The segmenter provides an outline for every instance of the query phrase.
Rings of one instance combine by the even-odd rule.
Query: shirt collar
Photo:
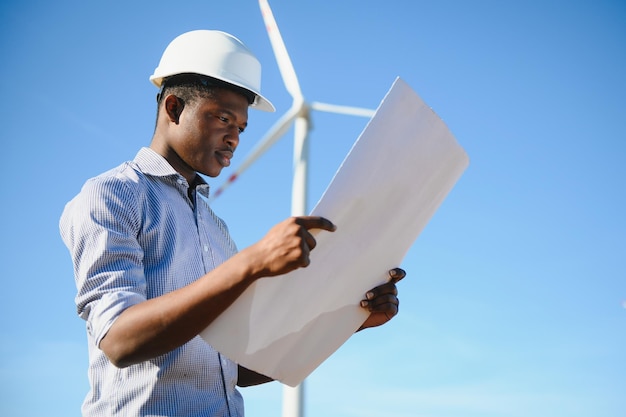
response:
[[[142,147],[135,157],[134,162],[141,171],[148,175],[160,177],[175,177],[178,182],[182,180],[185,185],[189,187],[187,180],[170,165],[165,158],[152,149],[147,147]],[[209,195],[209,186],[201,176],[197,174],[195,183],[196,183],[196,191],[206,197]]]

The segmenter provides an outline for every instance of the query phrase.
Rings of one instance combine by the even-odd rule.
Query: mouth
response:
[[[234,151],[230,149],[224,149],[216,151],[216,154],[220,163],[223,167],[227,167],[230,166],[230,162],[234,155]]]

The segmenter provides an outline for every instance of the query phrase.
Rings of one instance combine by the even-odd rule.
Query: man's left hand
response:
[[[362,330],[366,328],[375,327],[382,325],[392,319],[399,312],[399,301],[397,296],[398,292],[395,284],[405,277],[406,273],[402,268],[395,268],[389,271],[389,278],[388,282],[374,288],[366,293],[365,299],[361,301],[361,307],[366,308],[370,313],[369,317],[358,330]]]

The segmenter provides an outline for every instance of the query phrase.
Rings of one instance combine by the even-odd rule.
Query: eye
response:
[[[238,131],[241,135],[245,130],[245,126],[243,127],[237,127],[228,117],[214,114],[209,114],[212,116],[216,118],[221,122],[225,124],[226,124],[229,129],[236,127]]]

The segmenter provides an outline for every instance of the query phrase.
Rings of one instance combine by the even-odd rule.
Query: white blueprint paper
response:
[[[369,315],[359,304],[368,290],[386,281],[388,270],[399,266],[410,247],[468,165],[468,157],[443,122],[404,81],[398,78],[353,147],[311,215],[325,216],[338,226],[334,233],[322,231],[316,235],[317,246],[311,253],[310,266],[279,277],[260,279],[246,290],[242,296],[200,335],[219,351],[239,364],[292,386],[296,386],[348,339]]]

